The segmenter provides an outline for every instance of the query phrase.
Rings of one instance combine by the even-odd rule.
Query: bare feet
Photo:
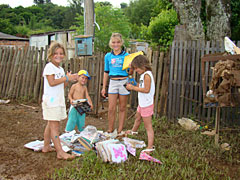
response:
[[[43,147],[42,152],[44,153],[57,151],[55,149],[50,146],[46,147]]]
[[[75,158],[75,155],[69,154],[64,152],[62,153],[57,154],[57,158],[61,160],[71,160]]]

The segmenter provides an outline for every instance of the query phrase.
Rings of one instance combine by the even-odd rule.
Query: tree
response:
[[[122,34],[125,41],[127,44],[127,38],[129,35],[130,30],[129,25],[129,23],[127,17],[123,14],[122,10],[117,8],[113,8],[112,6],[104,6],[100,3],[96,3],[95,6],[95,11],[96,21],[99,26],[100,26],[100,30],[97,28],[95,28],[95,34],[94,43],[95,49],[100,50],[98,51],[106,52],[110,50],[109,46],[108,45],[110,37],[113,32],[118,32]],[[74,26],[71,28],[76,28],[79,34],[83,34],[84,30],[84,23],[83,21],[84,19],[82,15],[78,15],[77,19],[78,21],[78,26]]]
[[[172,9],[170,10],[165,10],[160,13],[157,17],[152,18],[152,19],[149,26],[148,27],[147,36],[154,44],[159,45],[161,46],[162,50],[166,50],[171,44],[174,36],[174,29],[175,27],[178,23],[177,12]]]
[[[125,14],[129,19],[132,24],[136,24],[140,26],[142,24],[147,25],[148,27],[151,18],[152,16],[153,10],[156,5],[157,5],[158,1],[159,0],[137,0],[133,1],[130,1],[130,3],[128,7],[123,9]]]
[[[187,0],[189,1],[181,0],[173,0],[174,6],[178,13],[180,23],[186,25],[187,32],[188,32],[192,40],[203,39],[214,40],[218,40],[222,39],[226,36],[231,36],[230,21],[231,14],[230,5],[230,0]],[[201,8],[205,6],[206,19],[201,19]],[[204,23],[207,26],[204,29]]]

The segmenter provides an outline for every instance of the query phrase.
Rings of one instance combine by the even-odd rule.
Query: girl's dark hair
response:
[[[131,63],[131,67],[134,69],[137,68],[141,68],[141,69],[145,68],[147,70],[152,71],[152,69],[148,60],[146,57],[147,56],[141,55],[139,55],[135,57]]]

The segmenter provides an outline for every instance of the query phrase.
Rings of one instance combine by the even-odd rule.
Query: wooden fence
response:
[[[0,98],[21,99],[34,101],[40,103],[43,92],[43,80],[42,75],[43,69],[47,61],[46,53],[48,47],[39,49],[34,47],[28,47],[27,49],[15,48],[8,48],[0,48],[0,68],[2,76],[0,78]],[[97,53],[93,56],[79,57],[65,61],[62,65],[65,71],[72,71],[72,73],[77,73],[81,69],[85,69],[88,71],[92,78],[88,83],[88,89],[95,108],[93,113],[97,115],[101,100],[100,93],[102,86],[103,75],[104,59],[104,53]],[[166,90],[168,85],[168,80],[163,78],[164,75],[168,77],[167,68],[163,68],[168,65],[167,63],[167,59],[164,55],[164,53],[154,52],[150,50],[148,56],[153,65],[153,72],[156,83],[156,98],[155,105],[156,115],[160,113],[164,115],[164,107],[166,107],[167,97],[166,91],[160,91],[161,87]],[[137,107],[137,93],[132,93],[129,99],[132,108]],[[71,85],[65,90],[66,100],[68,91]]]
[[[209,108],[204,108],[203,103],[202,75],[201,72],[201,57],[207,54],[213,54],[223,52],[225,51],[223,41],[219,42],[201,41],[173,41],[170,56],[170,67],[169,78],[168,101],[168,111],[167,116],[169,120],[176,122],[177,118],[186,117],[192,117],[202,122],[209,123],[213,122],[215,118],[216,109],[215,107]],[[227,107],[225,108],[221,108],[221,121],[222,125],[233,125],[240,124],[239,120],[240,118],[240,107],[231,108],[233,107]],[[215,66],[213,62],[207,62],[204,68],[206,69],[207,77],[207,84],[211,81],[211,67]],[[239,45],[239,41],[237,44]]]
[[[203,108],[203,99],[201,65],[201,58],[206,54],[212,54],[220,52],[224,52],[224,47],[223,42],[182,41],[174,41],[170,49],[170,53],[165,53],[148,49],[147,56],[152,65],[156,88],[155,99],[155,116],[160,117],[166,115],[170,121],[176,122],[177,118],[186,117],[191,117],[207,123],[214,121],[216,108]],[[4,98],[32,100],[40,103],[43,91],[43,83],[42,72],[46,62],[46,57],[47,47],[39,49],[34,47],[30,47],[26,49],[10,48],[0,48],[0,69],[1,73],[0,80],[0,97]],[[77,73],[80,69],[84,69],[88,70],[92,78],[88,83],[88,89],[94,105],[94,113],[98,114],[101,100],[100,93],[102,86],[104,58],[104,54],[97,53],[93,56],[80,57],[64,61],[63,66],[65,72],[70,71]],[[222,108],[221,118],[223,123],[229,124],[234,124],[239,123],[240,112],[239,108]],[[130,107],[135,109],[137,106],[137,92],[132,92],[129,98]],[[207,84],[210,80],[211,76],[211,72],[210,68],[215,64],[206,62],[206,69],[208,73]],[[129,52],[137,52],[133,47]],[[133,75],[138,79],[137,74]],[[66,96],[69,89],[66,89]]]

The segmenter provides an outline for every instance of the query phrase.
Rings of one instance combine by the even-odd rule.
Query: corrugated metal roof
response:
[[[77,30],[73,29],[69,29],[71,30],[60,30],[52,31],[41,33],[32,34],[31,36],[39,36],[46,35],[50,35],[58,33],[65,33],[70,32],[74,32]]]
[[[23,38],[11,35],[0,32],[0,39],[9,40],[23,40],[27,41],[30,39],[26,38]]]

